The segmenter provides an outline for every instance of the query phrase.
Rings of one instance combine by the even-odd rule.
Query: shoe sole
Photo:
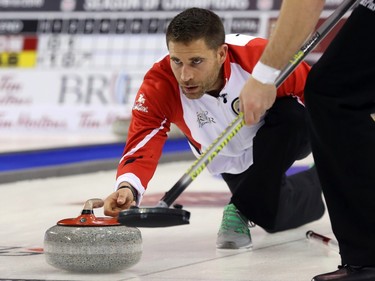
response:
[[[229,242],[225,242],[219,246],[217,246],[215,247],[219,250],[247,250],[252,249],[253,246],[252,243],[239,247],[237,246],[235,242],[231,242],[227,241]]]

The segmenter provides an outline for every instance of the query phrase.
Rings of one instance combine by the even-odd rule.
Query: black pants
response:
[[[342,263],[356,265],[375,265],[375,123],[370,114],[375,112],[375,48],[373,42],[374,32],[369,32],[368,27],[374,28],[375,24],[375,12],[360,6],[354,10],[344,26],[321,58],[314,66],[310,73],[306,86],[306,103],[311,122],[312,150],[325,197],[334,233],[339,243]]]
[[[322,201],[321,187],[316,174],[315,168],[287,177],[285,173],[296,160],[304,158],[311,152],[306,120],[306,110],[296,99],[289,97],[278,99],[265,117],[265,124],[259,129],[253,143],[253,163],[248,170],[240,174],[226,174],[222,175],[231,190],[233,195],[231,200],[242,213],[255,223],[269,232],[274,232],[297,227],[320,218],[324,212],[324,205]]]

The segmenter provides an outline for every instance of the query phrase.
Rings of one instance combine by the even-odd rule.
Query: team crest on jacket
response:
[[[199,125],[200,128],[204,126],[206,124],[212,123],[216,123],[213,117],[209,117],[208,115],[208,111],[203,111],[201,112],[197,112],[197,121]]]
[[[133,108],[133,110],[135,110],[144,112],[148,112],[148,107],[144,105],[145,101],[146,101],[144,97],[144,94],[142,93],[141,92],[138,98],[135,102]]]
[[[231,105],[232,110],[238,115],[240,111],[240,109],[239,105],[240,101],[238,97],[234,99]]]

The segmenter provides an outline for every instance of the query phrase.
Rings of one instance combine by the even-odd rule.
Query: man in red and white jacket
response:
[[[225,36],[223,24],[217,14],[205,9],[191,8],[177,15],[168,26],[166,37],[169,54],[154,64],[146,74],[135,99],[125,150],[118,166],[116,189],[105,201],[104,211],[106,215],[115,216],[122,210],[129,208],[133,204],[139,204],[150,180],[154,174],[172,123],[176,124],[187,138],[194,154],[198,156],[205,151],[239,113],[240,108],[239,93],[252,72],[255,65],[262,53],[267,40],[239,34]],[[246,213],[252,215],[246,218],[231,201],[225,208],[217,240],[217,248],[224,249],[250,248],[252,244],[248,224],[249,220],[271,232],[293,228],[318,219],[323,215],[324,211],[320,185],[314,168],[291,176],[286,176],[286,172],[295,161],[307,156],[311,152],[306,125],[303,92],[306,77],[310,68],[306,63],[302,63],[279,88],[274,106],[263,115],[257,124],[242,128],[206,168],[213,174],[221,174],[234,195],[239,187],[245,185],[246,189],[240,188],[248,200]]]

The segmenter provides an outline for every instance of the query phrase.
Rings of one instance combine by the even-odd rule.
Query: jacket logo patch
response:
[[[148,112],[148,107],[146,106],[144,106],[145,101],[146,101],[144,97],[144,94],[141,93],[138,98],[135,102],[133,108],[131,109],[143,112]]]
[[[231,107],[235,114],[236,113],[238,115],[240,111],[240,106],[239,108],[240,101],[238,97],[234,99],[231,105]]]
[[[208,111],[203,111],[205,112],[197,112],[197,121],[199,125],[200,129],[201,128],[206,124],[212,123],[216,123],[213,117],[209,117],[208,115]]]

